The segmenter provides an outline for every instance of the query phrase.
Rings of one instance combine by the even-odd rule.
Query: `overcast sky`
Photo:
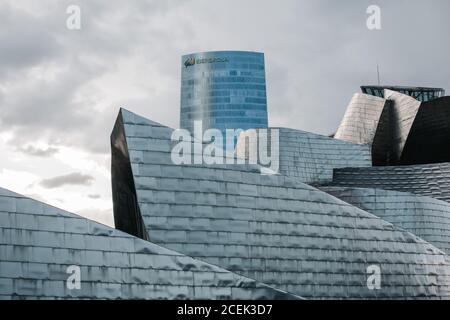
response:
[[[4,187],[113,226],[110,178],[109,136],[120,106],[156,121],[177,128],[179,119],[180,69],[180,56],[187,53],[214,50],[248,50],[265,52],[266,63],[269,124],[328,134],[335,131],[351,97],[362,84],[377,84],[376,64],[380,65],[382,83],[394,85],[438,86],[450,91],[449,67],[450,63],[450,1],[416,1],[406,0],[376,1],[353,0],[317,1],[284,0],[272,1],[253,0],[115,1],[49,1],[0,0],[0,187]],[[373,3],[381,8],[381,30],[368,31],[366,9]],[[81,30],[69,30],[66,26],[68,5],[78,5],[81,9]]]

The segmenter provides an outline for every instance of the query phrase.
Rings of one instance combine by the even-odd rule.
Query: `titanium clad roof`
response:
[[[437,164],[427,164],[421,165],[399,166],[373,167],[369,168],[351,168],[335,169],[333,181],[330,185],[339,186],[363,188],[373,188],[390,190],[413,193],[419,195],[426,196],[445,201],[450,202],[450,163],[439,163]]]
[[[333,169],[337,168],[354,167],[370,167],[372,164],[370,146],[366,145],[350,143],[321,135],[293,129],[283,128],[269,128],[269,130],[278,130],[279,134],[279,172],[284,175],[298,179],[302,182],[306,183],[317,184],[326,183],[332,181],[333,173]],[[245,150],[246,145],[245,132],[238,140],[236,150]],[[253,145],[249,149],[257,147]],[[254,144],[256,140],[249,143]]]
[[[446,202],[429,197],[419,196],[409,193],[378,189],[360,188],[332,187],[321,187],[321,190],[325,191],[337,197],[346,202],[358,207],[394,224],[428,241],[444,251],[448,254],[450,253],[450,204]]]
[[[242,166],[174,165],[169,155],[173,144],[170,140],[172,129],[156,125],[122,108],[112,136],[112,145],[128,151],[132,175],[126,180],[134,182],[136,195],[128,195],[128,199],[136,198],[136,211],[115,212],[115,217],[137,215],[141,218],[151,241],[168,248],[208,262],[288,292],[307,298],[448,298],[450,293],[450,268],[447,256],[431,244],[375,216],[295,179],[280,175],[267,176]],[[379,265],[382,271],[382,286],[380,290],[370,290],[367,286],[367,267],[374,264]],[[113,151],[112,166],[117,165]],[[113,185],[123,183],[113,178]]]
[[[276,299],[296,298],[287,294],[220,268],[167,249],[117,230],[0,188],[0,299],[67,299],[74,298],[97,299]],[[72,265],[80,266],[81,288],[69,290],[66,285],[68,277],[67,268]]]

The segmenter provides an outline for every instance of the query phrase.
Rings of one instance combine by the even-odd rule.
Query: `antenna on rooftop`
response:
[[[380,75],[379,66],[377,62],[377,72],[378,86],[380,86]]]

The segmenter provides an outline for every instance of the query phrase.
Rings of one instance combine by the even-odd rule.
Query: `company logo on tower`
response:
[[[221,62],[227,62],[229,61],[228,58],[219,58],[215,57],[209,58],[200,58],[196,59],[192,57],[185,60],[184,65],[186,68],[190,66],[192,66],[196,64],[212,63]]]
[[[195,58],[188,58],[184,63],[184,65],[187,69],[187,67],[195,65],[196,61],[195,62]]]

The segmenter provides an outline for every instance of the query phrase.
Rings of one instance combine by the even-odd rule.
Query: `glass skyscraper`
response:
[[[181,89],[181,98],[180,127],[193,133],[194,127],[194,121],[202,121],[203,130],[211,128],[219,129],[225,137],[225,129],[240,129],[245,130],[253,128],[267,128],[268,124],[264,55],[264,53],[241,51],[216,51],[190,54],[182,56]]]

